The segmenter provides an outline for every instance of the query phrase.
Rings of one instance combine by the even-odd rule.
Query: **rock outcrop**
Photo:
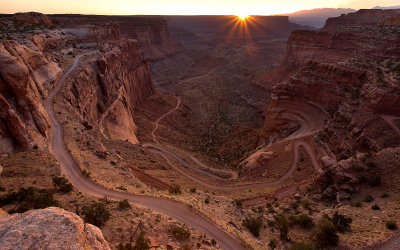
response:
[[[84,250],[97,249],[110,249],[99,228],[89,224],[84,223],[82,219],[77,215],[59,208],[51,207],[45,209],[28,211],[22,214],[14,214],[0,218],[0,242],[1,248],[5,250],[12,249],[80,249]]]
[[[137,144],[136,127],[133,117],[133,111],[137,104],[149,95],[153,93],[154,89],[150,74],[149,66],[142,53],[139,48],[139,44],[134,40],[124,40],[124,41],[111,45],[112,49],[87,63],[82,68],[76,76],[70,78],[66,84],[63,94],[65,98],[80,115],[83,119],[91,124],[100,124],[100,129],[104,134],[113,139],[126,140]]]
[[[319,139],[338,160],[331,159],[336,167],[327,167],[328,160],[324,159],[325,168],[322,173],[331,177],[332,188],[326,192],[333,192],[351,191],[353,187],[348,187],[348,183],[356,183],[354,178],[342,177],[343,173],[348,174],[349,168],[345,161],[360,152],[368,153],[377,152],[389,147],[400,147],[399,139],[394,131],[382,120],[381,115],[387,115],[400,116],[400,26],[396,20],[400,18],[400,10],[361,10],[357,12],[328,20],[324,28],[317,31],[293,31],[289,39],[284,59],[280,65],[267,74],[265,84],[274,85],[264,127],[261,133],[260,138],[267,142],[276,137],[272,132],[278,132],[287,136],[287,130],[296,126],[287,122],[292,121],[286,112],[286,121],[273,122],[279,114],[275,112],[272,107],[283,100],[302,100],[315,104],[328,115],[322,130],[315,134],[315,138]],[[282,123],[290,125],[283,128]]]
[[[8,153],[18,149],[26,150],[35,147],[44,147],[50,128],[49,120],[40,100],[48,95],[42,85],[49,83],[53,83],[61,69],[53,62],[48,60],[40,51],[33,50],[14,41],[0,43],[0,115],[1,119],[0,124],[0,153]]]

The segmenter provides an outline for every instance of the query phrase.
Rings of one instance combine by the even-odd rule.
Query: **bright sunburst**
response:
[[[245,21],[249,16],[250,15],[244,14],[238,14],[240,15],[236,15],[243,21]]]

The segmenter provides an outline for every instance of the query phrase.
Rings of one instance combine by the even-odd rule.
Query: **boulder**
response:
[[[84,250],[95,249],[102,249],[109,250],[110,248],[108,244],[103,237],[100,229],[90,224],[86,224],[78,215],[64,210],[60,208],[51,207],[49,208],[29,211],[22,214],[14,214],[0,219],[0,242],[1,248],[6,250],[10,249],[80,249]]]

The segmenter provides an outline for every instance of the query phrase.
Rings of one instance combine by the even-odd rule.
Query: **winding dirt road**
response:
[[[126,199],[138,206],[149,208],[174,218],[206,234],[208,237],[213,238],[225,249],[242,249],[240,243],[233,237],[222,229],[209,219],[195,210],[191,209],[186,205],[182,203],[164,198],[148,196],[135,195],[108,189],[95,183],[81,174],[81,170],[75,162],[65,146],[64,139],[63,128],[57,120],[54,112],[53,101],[55,95],[57,94],[65,80],[78,65],[79,61],[82,56],[78,56],[69,70],[63,76],[54,90],[50,94],[48,98],[45,102],[45,108],[50,119],[52,127],[53,137],[51,146],[51,150],[58,159],[62,167],[66,172],[71,182],[75,188],[88,195],[99,197],[106,197],[115,200],[121,200]]]
[[[206,181],[193,174],[188,173],[185,168],[191,169],[196,172],[215,179],[221,180],[222,178],[202,169],[209,169],[231,174],[235,171],[217,169],[207,166],[191,155],[180,150],[180,152],[185,154],[201,167],[199,168],[193,166],[173,152],[160,145],[159,141],[157,139],[156,133],[159,127],[159,123],[167,116],[178,109],[181,102],[181,98],[177,97],[177,105],[155,121],[155,126],[151,134],[155,143],[143,143],[142,146],[151,152],[155,153],[162,157],[171,167],[184,176],[206,187],[218,190],[223,190],[228,191],[270,187],[275,186],[280,184],[292,176],[293,173],[297,166],[299,159],[299,148],[303,147],[308,155],[314,168],[315,172],[318,172],[319,167],[320,167],[311,149],[307,143],[301,140],[298,140],[293,143],[294,153],[292,164],[287,172],[277,180],[268,182],[253,183],[242,185],[222,185]],[[316,131],[323,125],[323,122],[319,122],[313,121],[309,116],[302,114],[300,106],[294,111],[297,115],[294,119],[301,121],[302,127],[294,133],[293,137],[299,139],[302,135],[304,136]],[[178,165],[171,161],[169,157],[170,157],[181,164],[186,168],[179,167]],[[237,171],[233,174],[237,179]],[[281,109],[285,108],[287,109],[290,107],[282,106]]]

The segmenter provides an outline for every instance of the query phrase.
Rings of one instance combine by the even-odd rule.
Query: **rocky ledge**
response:
[[[92,249],[111,249],[103,237],[100,229],[90,224],[86,224],[79,216],[75,214],[56,207],[51,207],[45,209],[28,211],[22,214],[14,214],[0,219],[0,244],[2,249],[83,249],[87,250]]]

